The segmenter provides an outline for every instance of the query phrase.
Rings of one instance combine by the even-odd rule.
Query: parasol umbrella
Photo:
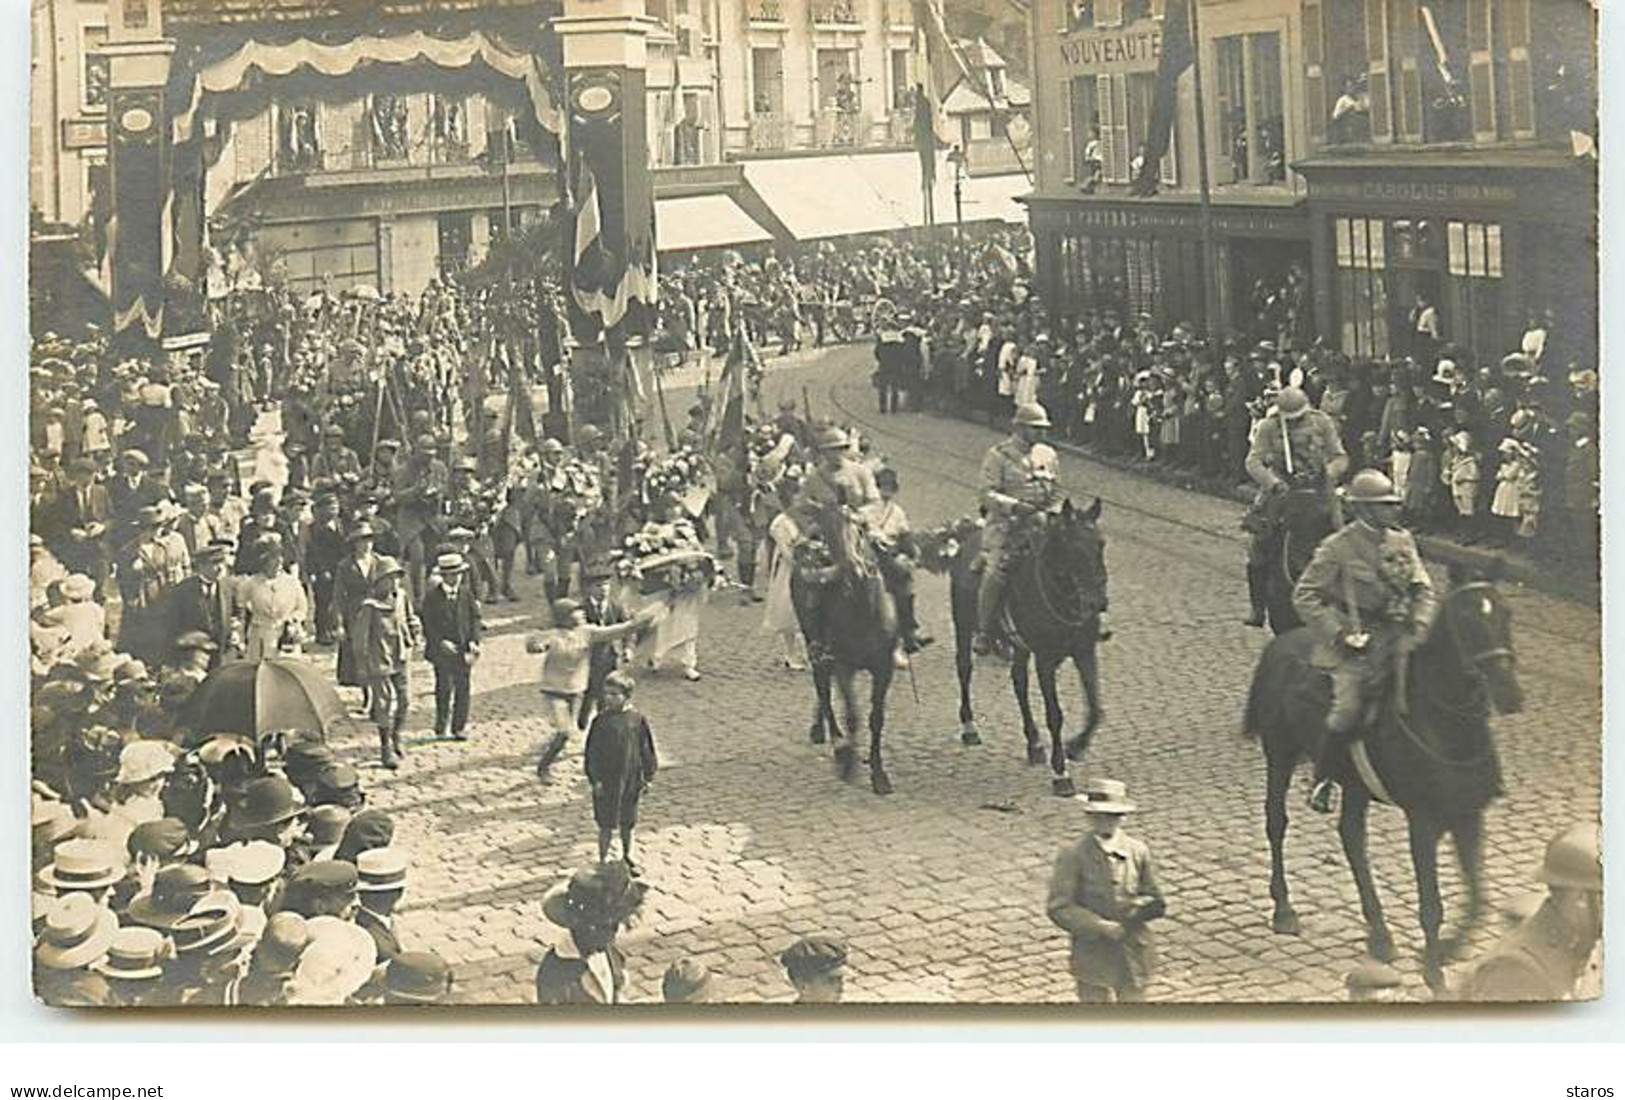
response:
[[[305,661],[287,659],[268,659],[253,663],[242,661],[225,664],[205,678],[182,709],[182,723],[193,730],[215,733],[237,733],[254,736],[270,731],[295,729],[316,730],[325,735],[333,723],[344,714],[344,706],[324,673]]]

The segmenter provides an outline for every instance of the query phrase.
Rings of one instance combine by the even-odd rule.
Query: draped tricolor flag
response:
[[[1131,193],[1144,197],[1157,193],[1162,158],[1167,154],[1172,138],[1172,129],[1177,111],[1178,84],[1181,76],[1196,60],[1192,39],[1189,0],[1169,0],[1164,18],[1161,52],[1154,89],[1152,108],[1145,139],[1146,149],[1140,172],[1131,183]]]

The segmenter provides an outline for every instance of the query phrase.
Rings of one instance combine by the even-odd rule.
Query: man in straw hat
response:
[[[36,995],[47,1004],[63,1007],[108,1005],[112,1003],[111,993],[106,983],[93,969],[106,958],[118,930],[118,919],[110,910],[85,894],[71,894],[57,899],[47,912],[43,929],[34,952]]]
[[[408,876],[408,862],[404,851],[390,847],[366,850],[356,857],[358,908],[355,913],[355,922],[373,937],[380,965],[386,963],[402,953],[402,946],[395,931],[395,910],[404,895]]]
[[[483,628],[481,607],[473,584],[468,579],[469,564],[460,553],[449,552],[438,555],[435,565],[435,581],[429,586],[422,605],[422,620],[425,654],[435,674],[435,735],[441,738],[449,734],[456,740],[464,740],[470,716],[472,668],[479,655]]]
[[[1387,476],[1378,470],[1362,470],[1352,478],[1344,498],[1354,520],[1322,541],[1293,591],[1293,607],[1316,637],[1310,662],[1331,673],[1332,703],[1326,720],[1327,732],[1315,757],[1315,784],[1308,803],[1316,812],[1331,813],[1335,786],[1334,774],[1344,761],[1345,749],[1360,724],[1370,683],[1390,669],[1401,667],[1410,652],[1425,638],[1437,606],[1431,580],[1411,534],[1400,526],[1401,499]]]
[[[174,957],[174,945],[162,932],[142,926],[128,926],[117,929],[103,958],[91,966],[108,984],[111,994],[111,1004],[121,1007],[137,1007],[147,1003],[155,994],[164,975],[164,963]]]
[[[1157,881],[1149,846],[1121,830],[1122,817],[1136,809],[1123,783],[1106,778],[1088,782],[1076,797],[1087,813],[1089,834],[1062,849],[1056,860],[1048,892],[1047,912],[1052,922],[1072,935],[1071,967],[1080,1003],[1109,1003],[1141,1000],[1156,968],[1156,949],[1149,922],[1166,914],[1165,900]]]
[[[549,892],[543,903],[543,912],[553,924],[569,931],[569,939],[547,951],[535,974],[538,1005],[588,1004],[616,1005],[625,999],[625,956],[614,943],[619,928],[639,909],[646,887],[634,881],[624,864],[608,863],[579,871]]]

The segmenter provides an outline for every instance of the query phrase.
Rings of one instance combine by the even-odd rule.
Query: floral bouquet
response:
[[[573,526],[602,507],[604,500],[600,474],[594,466],[572,457],[554,469],[548,486],[558,511],[569,515]]]
[[[643,474],[643,494],[646,501],[651,503],[674,497],[682,500],[703,485],[710,471],[709,464],[703,455],[688,447],[684,447],[663,459],[652,459]]]
[[[923,568],[934,573],[941,573],[951,569],[964,550],[966,544],[986,523],[979,516],[965,516],[912,535],[916,561]]]
[[[621,547],[611,553],[611,559],[618,577],[637,583],[642,594],[666,591],[676,594],[694,593],[709,586],[716,577],[716,562],[704,548],[693,524],[685,519],[666,522],[649,522],[623,539]]]
[[[1421,593],[1420,587],[1413,579],[1413,563],[1408,553],[1395,546],[1385,544],[1379,551],[1378,576],[1386,591],[1385,617],[1396,623],[1407,623],[1414,620],[1417,601]]]

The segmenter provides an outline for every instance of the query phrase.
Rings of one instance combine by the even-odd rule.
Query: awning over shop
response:
[[[795,238],[803,240],[854,234],[890,232],[924,225],[918,158],[911,152],[752,160],[744,165],[745,179]],[[962,187],[963,216],[966,222],[993,220],[1020,223],[1026,221],[1026,213],[1013,199],[1032,190],[1024,174],[964,179]],[[955,217],[951,166],[942,160],[938,167],[934,193],[936,220],[939,225],[952,225]]]
[[[663,252],[679,251],[771,241],[773,236],[726,195],[713,194],[656,199],[657,248]]]

